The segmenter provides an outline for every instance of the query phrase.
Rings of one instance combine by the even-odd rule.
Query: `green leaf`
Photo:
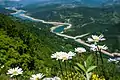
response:
[[[92,66],[88,68],[87,71],[88,73],[97,67],[98,66]]]
[[[86,63],[88,68],[90,65],[92,65],[93,61],[93,56],[91,55],[90,54],[87,58]]]
[[[78,63],[77,62],[77,66],[85,72],[86,72],[86,70],[84,66],[82,64]]]
[[[81,70],[76,66],[74,66],[74,68],[76,71],[81,72]]]

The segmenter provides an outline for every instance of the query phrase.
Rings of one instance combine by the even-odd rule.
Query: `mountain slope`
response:
[[[34,7],[30,8],[26,8],[26,9],[28,12],[30,16],[41,19],[48,21],[66,22],[68,22],[72,24],[73,25],[71,29],[65,31],[65,34],[73,36],[75,36],[88,33],[95,34],[105,33],[107,37],[108,36],[109,36],[108,38],[108,43],[106,42],[107,43],[110,48],[110,50],[114,52],[115,49],[113,45],[115,45],[119,46],[116,48],[119,49],[120,49],[119,44],[114,43],[115,41],[116,40],[119,38],[115,37],[114,38],[112,41],[112,37],[114,36],[110,37],[110,35],[113,35],[111,34],[106,34],[109,32],[114,33],[112,34],[116,33],[113,31],[115,31],[113,27],[114,24],[118,24],[120,21],[120,6],[118,5],[114,6],[115,8],[112,7],[112,6],[100,8],[90,7],[71,7],[73,8],[67,7],[61,7],[61,5],[55,4],[51,5],[41,6],[37,6],[33,8]],[[112,45],[110,45],[108,44],[112,43],[114,44]],[[112,31],[111,29],[112,27]],[[119,33],[118,35],[120,35]],[[110,31],[109,30],[110,28]]]
[[[68,41],[65,42],[65,40],[54,35],[55,34],[50,33],[47,27],[49,26],[50,28],[50,25],[46,26],[48,25],[43,24],[26,21],[20,22],[21,21],[16,21],[17,19],[6,16],[7,15],[0,14],[0,66],[2,65],[6,66],[4,68],[4,72],[3,70],[2,72],[0,68],[0,74],[6,74],[6,73],[9,68],[18,66],[22,68],[24,71],[24,75],[28,75],[26,76],[28,77],[24,76],[24,80],[28,80],[32,73],[36,72],[40,72],[47,73],[46,70],[46,69],[54,67],[55,64],[57,68],[58,66],[58,64],[54,63],[51,58],[51,54],[57,51],[63,50],[63,45],[65,50],[71,49],[70,47],[67,49],[66,45],[70,42]],[[52,73],[55,74],[56,74],[56,72]],[[40,28],[42,29],[37,29]],[[74,41],[73,44],[74,46]],[[72,43],[71,41],[70,43]],[[23,80],[22,78],[21,80]],[[66,49],[65,48],[66,46]]]

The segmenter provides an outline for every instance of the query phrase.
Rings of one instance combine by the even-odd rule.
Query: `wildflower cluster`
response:
[[[67,60],[70,60],[77,55],[75,54],[78,53],[82,53],[86,52],[86,49],[82,47],[78,47],[76,48],[75,48],[74,52],[70,51],[68,52],[59,51],[61,52],[56,52],[53,54],[51,56],[52,59],[60,60],[63,61],[59,63],[61,68],[60,67],[61,71],[62,74],[62,68],[61,64],[65,66],[66,73],[61,76],[66,77],[68,72],[68,69],[66,65],[68,65],[68,64],[70,65],[69,61],[67,62]],[[91,80],[105,80],[105,79],[104,77],[100,77],[96,74],[92,74],[92,72],[90,72],[98,66],[92,66],[88,65],[90,66],[87,65],[88,61],[86,61],[90,59],[89,57],[85,62],[84,60],[84,65],[80,64],[82,63],[77,63],[77,67],[74,68],[78,71],[83,70],[83,72],[87,80],[91,78]],[[90,46],[90,50],[98,52],[101,50],[106,50],[109,48],[105,45],[101,45],[97,44],[101,41],[102,41],[106,40],[103,35],[98,36],[96,35],[92,35],[92,37],[87,39],[88,41],[86,42],[92,43]],[[37,73],[39,74],[35,74],[31,75],[30,80],[61,80],[60,78],[56,76],[54,77],[44,77],[46,76],[42,73]],[[23,74],[23,72],[22,68],[17,67],[15,68],[9,69],[7,74],[9,74],[11,78],[14,78],[19,75]],[[116,59],[113,59],[112,58],[108,59],[109,62],[116,61]],[[101,56],[101,60],[102,62],[102,58]],[[64,62],[65,60],[66,62]],[[63,62],[65,63],[62,63]],[[71,69],[71,66],[70,67]]]
[[[65,60],[69,60],[73,58],[76,54],[77,53],[74,52],[80,53],[86,52],[86,49],[81,47],[77,47],[79,48],[75,48],[75,51],[76,52],[69,51],[68,53],[66,52],[64,52],[60,51],[62,52],[57,52],[51,55],[51,58],[58,60],[62,60],[64,63]],[[41,73],[37,74],[33,74],[30,78],[30,80],[42,80],[40,79],[47,80],[62,80],[60,78],[56,76],[52,78],[45,78],[44,79],[45,75]],[[7,74],[9,74],[11,78],[13,78],[17,76],[22,74],[23,72],[22,68],[17,67],[15,68],[9,69]]]
[[[60,78],[56,76],[53,78],[43,78],[46,76],[44,74],[40,73],[36,74],[33,74],[30,78],[30,80],[43,80],[41,79],[46,80],[62,80]],[[23,72],[22,68],[17,67],[15,68],[9,69],[7,74],[9,74],[11,78],[13,78],[17,76],[22,74]]]
[[[91,79],[92,80],[105,80],[104,76],[98,77],[100,76],[96,74],[94,73],[93,72]]]
[[[51,58],[53,58],[57,60],[62,60],[63,61],[68,60],[73,58],[71,57],[74,57],[76,53],[72,52],[71,51],[67,53],[68,52],[64,52],[60,51],[62,52],[57,52],[53,54],[52,54]]]
[[[86,42],[93,43],[95,44],[91,44],[90,47],[91,47],[90,50],[94,51],[107,50],[109,48],[105,45],[98,45],[98,42],[106,40],[104,37],[104,35],[96,36],[98,35],[92,35],[92,37],[87,39],[88,41]],[[120,59],[118,58],[110,58],[109,57],[108,62],[113,62],[118,63]]]
[[[89,46],[92,48],[89,48],[93,51],[108,50],[107,49],[109,48],[105,45],[98,45],[98,42],[106,40],[104,37],[105,36],[101,34],[100,36],[94,35],[92,35],[92,37],[87,39],[87,42],[92,43],[94,43]]]
[[[77,53],[74,52],[80,53],[86,52],[86,49],[82,47],[77,47],[79,48],[75,48],[75,51],[76,52],[69,51],[68,53],[66,52],[61,52],[63,51],[57,52],[51,55],[51,58],[58,60],[62,60],[64,63],[65,60],[69,60],[73,58],[76,54]]]

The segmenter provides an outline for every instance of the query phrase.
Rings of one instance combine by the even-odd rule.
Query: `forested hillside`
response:
[[[36,6],[34,7],[27,6],[23,8],[27,11],[28,11],[29,15],[36,18],[42,19],[47,21],[51,21],[64,22],[71,23],[72,25],[73,26],[69,29],[64,31],[64,33],[68,35],[75,36],[88,33],[93,34],[97,34],[104,33],[108,40],[109,41],[105,42],[108,46],[110,51],[113,52],[118,52],[120,49],[119,44],[116,43],[119,43],[119,37],[118,35],[120,35],[119,31],[120,29],[118,24],[120,23],[120,6],[118,5],[113,6],[99,7],[101,8],[93,7],[73,7],[71,8],[63,6],[56,4],[43,6],[39,6],[34,4]],[[115,34],[117,35],[113,35],[114,34]],[[109,34],[110,33],[112,34]],[[113,44],[110,44],[111,43]]]
[[[48,28],[53,25],[47,25],[40,23],[31,22],[27,21],[21,22],[17,19],[0,14],[0,65],[4,65],[5,66],[4,69],[3,68],[1,72],[0,70],[0,74],[6,74],[7,71],[5,71],[11,67],[16,67],[18,66],[22,68],[27,72],[23,73],[28,77],[27,75],[31,75],[34,72],[40,72],[47,73],[47,71],[46,70],[54,66],[55,64],[55,62],[53,66],[52,60],[50,57],[51,54],[57,51],[62,51],[60,50],[67,51],[74,48],[73,47],[73,46],[77,46],[76,43],[73,42],[69,40],[65,40],[62,38],[60,38],[49,32]],[[35,26],[39,26],[40,27],[35,27]],[[40,28],[42,29],[39,29]],[[70,43],[72,44],[69,44]]]

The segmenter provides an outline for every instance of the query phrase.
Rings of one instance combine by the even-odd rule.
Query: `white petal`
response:
[[[104,38],[99,39],[102,41],[107,40]]]
[[[92,38],[88,38],[88,42],[93,42],[94,40]]]

